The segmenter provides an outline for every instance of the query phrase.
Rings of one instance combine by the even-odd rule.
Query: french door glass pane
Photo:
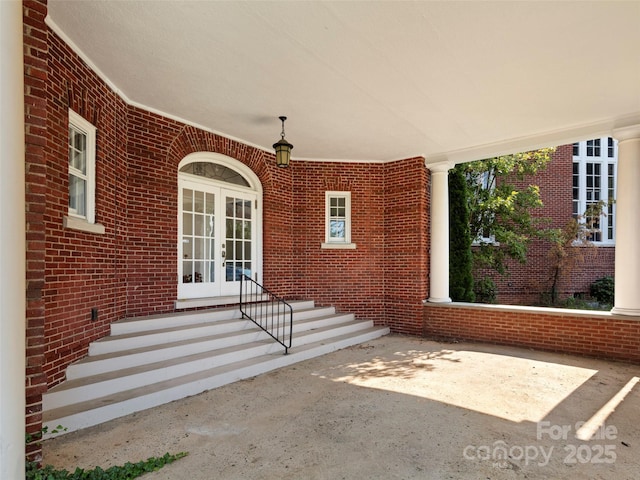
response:
[[[252,201],[245,199],[227,196],[225,202],[226,207],[225,212],[226,217],[225,222],[226,252],[226,268],[225,277],[227,281],[239,281],[242,274],[251,275],[251,262],[252,214]]]
[[[182,194],[182,232],[183,236],[182,249],[183,260],[182,264],[183,270],[182,283],[206,283],[215,281],[215,265],[214,261],[215,231],[214,227],[215,197],[213,193],[205,192],[194,189],[184,188]]]

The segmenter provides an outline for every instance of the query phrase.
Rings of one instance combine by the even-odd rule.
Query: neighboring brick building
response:
[[[553,261],[550,257],[551,242],[542,240],[536,240],[531,243],[525,264],[513,261],[507,261],[508,269],[506,275],[502,276],[488,273],[496,282],[498,304],[538,305],[548,303],[551,289]],[[533,177],[523,180],[522,186],[532,184],[539,186],[543,206],[533,213],[536,217],[550,220],[546,228],[563,229],[573,217],[574,213],[573,179],[574,145],[564,145],[557,148],[546,168]],[[575,259],[571,268],[565,269],[560,276],[559,287],[559,298],[571,296],[588,296],[590,284],[595,280],[604,276],[613,276],[615,248],[613,241],[603,242],[594,241],[585,246],[575,246],[571,253]],[[584,208],[576,207],[576,214],[584,214]],[[608,215],[603,221],[613,220],[612,215]],[[580,142],[581,148],[585,148],[587,142]]]

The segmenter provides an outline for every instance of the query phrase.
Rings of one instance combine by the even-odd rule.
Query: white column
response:
[[[640,125],[614,130],[614,135],[618,140],[618,160],[616,204],[616,230],[615,237],[616,241],[615,262],[615,298],[612,313],[626,315],[640,316]]]
[[[435,303],[443,303],[452,302],[449,293],[449,209],[448,186],[448,172],[450,165],[429,166],[431,173],[431,198],[430,219],[431,223],[430,238],[430,295],[428,301]]]
[[[0,479],[24,479],[25,421],[25,249],[24,103],[23,68],[22,1],[0,1],[0,57],[2,61],[0,72],[0,293]]]

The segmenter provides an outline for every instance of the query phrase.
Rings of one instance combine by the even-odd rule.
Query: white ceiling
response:
[[[609,133],[611,128],[640,122],[640,1],[540,2],[259,1],[87,1],[49,0],[49,23],[129,102],[268,150],[280,137],[280,115],[287,115],[286,137],[294,146],[293,159],[388,161],[422,154],[429,161],[467,161],[498,154],[563,143]]]

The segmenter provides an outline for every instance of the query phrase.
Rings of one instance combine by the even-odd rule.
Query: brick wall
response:
[[[294,211],[293,234],[296,239],[293,246],[295,293],[297,297],[313,299],[320,305],[335,305],[339,310],[355,312],[360,316],[372,319],[379,323],[384,321],[384,299],[381,293],[384,282],[384,214],[383,166],[378,164],[351,164],[316,162],[293,162],[293,185]],[[357,249],[324,249],[320,247],[325,240],[325,191],[351,191],[352,242],[356,244]]]
[[[26,268],[26,367],[25,378],[26,414],[25,421],[27,434],[35,434],[40,431],[42,419],[42,394],[46,391],[47,379],[43,369],[45,348],[45,304],[43,292],[45,281],[45,226],[44,219],[46,200],[46,159],[45,152],[47,145],[46,127],[47,121],[47,102],[44,94],[48,80],[47,61],[48,50],[47,39],[47,28],[43,22],[46,15],[46,1],[24,1],[23,6],[25,129],[25,181],[26,245],[27,249]],[[26,447],[26,452],[31,459],[39,461],[41,457],[41,447],[35,443]]]
[[[385,164],[350,164],[319,162],[293,162],[294,216],[294,232],[297,240],[293,246],[295,291],[297,297],[314,299],[320,304],[335,305],[339,310],[353,312],[360,318],[372,319],[377,324],[389,325],[394,332],[420,334],[422,300],[427,296],[427,257],[428,243],[427,230],[428,193],[427,172],[422,158],[413,158]],[[325,191],[351,191],[352,243],[356,243],[356,249],[322,249],[321,245],[325,240]]]
[[[263,190],[263,284],[287,298],[309,298],[382,324],[388,321],[394,331],[420,334],[421,302],[427,293],[427,213],[428,209],[427,172],[420,157],[385,164],[369,163],[352,164],[293,161],[289,170],[276,168],[273,154],[124,103],[54,32],[48,30],[48,80],[43,96],[46,102],[46,183],[38,189],[46,198],[44,213],[44,361],[42,367],[50,387],[62,381],[68,364],[86,355],[89,343],[109,333],[110,323],[124,317],[173,311],[178,289],[177,260],[178,164],[186,155],[201,151],[221,153],[246,164],[259,177]],[[106,227],[103,235],[65,228],[62,221],[68,211],[67,132],[69,107],[97,126],[96,151],[96,221]],[[349,190],[352,195],[352,241],[358,245],[355,250],[323,250],[325,190]],[[98,321],[90,320],[93,307],[98,310]]]
[[[430,244],[429,232],[430,190],[430,173],[424,166],[424,158],[414,158],[385,165],[385,200],[384,204],[385,246],[385,311],[387,322],[393,332],[415,335],[420,335],[421,322],[422,301],[427,298],[429,290],[428,268],[429,264],[428,255]]]
[[[127,225],[123,220],[127,209],[126,189],[127,171],[126,137],[127,127],[126,106],[72,50],[53,33],[48,33],[48,80],[46,87],[47,116],[46,181],[46,209],[44,216],[46,235],[44,300],[46,314],[45,325],[45,361],[44,368],[49,386],[54,385],[64,379],[66,365],[86,354],[89,342],[107,334],[111,323],[124,315],[126,303],[125,293],[126,281],[122,252],[126,251]],[[70,108],[96,126],[96,222],[105,226],[103,235],[65,228],[62,221],[68,212],[68,112]],[[91,308],[98,309],[98,320],[91,321]]]
[[[629,361],[640,363],[640,321],[636,318],[613,315],[607,312],[585,312],[572,310],[462,304],[451,304],[445,305],[427,304],[424,308],[423,336],[431,339],[451,341],[476,341],[533,348],[542,350]]]

